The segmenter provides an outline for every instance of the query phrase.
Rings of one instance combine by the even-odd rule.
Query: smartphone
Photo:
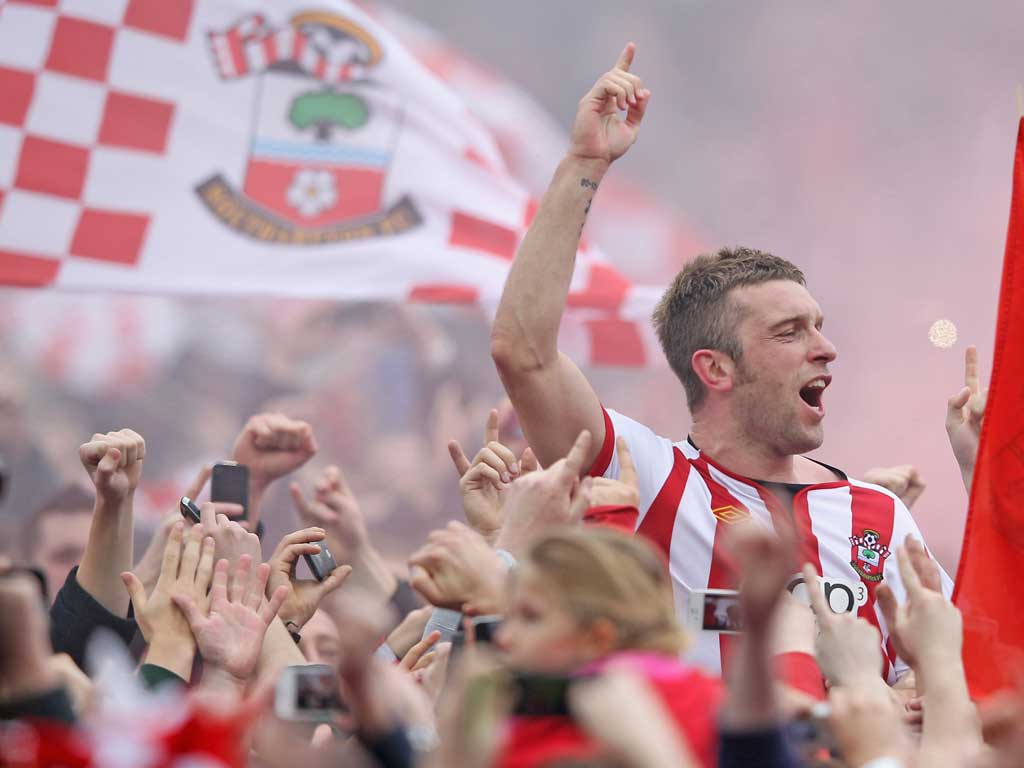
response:
[[[180,498],[179,508],[182,516],[191,521],[192,523],[197,524],[201,522],[201,511],[196,502],[186,496]]]
[[[233,519],[248,519],[249,470],[247,466],[231,461],[217,462],[212,468],[211,485],[211,502],[225,502],[241,505],[243,514]]]
[[[707,631],[728,634],[740,634],[743,630],[738,591],[733,590],[709,589],[707,590],[694,590],[689,594],[687,610],[687,626],[696,631]]]
[[[286,666],[277,685],[275,695],[275,714],[283,720],[314,722],[331,722],[339,715],[348,711],[341,697],[337,674],[333,668],[327,665]]]
[[[474,629],[474,636],[477,643],[492,644],[496,633],[501,625],[503,617],[499,615],[487,615],[473,618],[471,621]]]
[[[570,716],[568,693],[572,680],[566,677],[528,674],[519,673],[513,676],[511,682],[511,688],[513,699],[513,714],[523,716]]]
[[[320,548],[320,553],[311,555],[308,554],[303,556],[311,572],[318,582],[323,582],[338,566],[327,546],[323,541],[317,543]]]

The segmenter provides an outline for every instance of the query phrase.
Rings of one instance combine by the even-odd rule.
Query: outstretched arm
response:
[[[510,271],[492,329],[492,356],[530,444],[544,466],[566,455],[580,432],[586,428],[595,438],[583,469],[590,466],[600,449],[604,438],[604,423],[599,400],[580,370],[557,347],[557,335],[568,294],[580,238],[592,200],[609,166],[635,142],[650,95],[637,76],[629,72],[636,46],[628,44],[613,69],[603,75],[581,101],[574,122],[569,152],[559,165]],[[625,119],[618,118],[621,111],[627,112]]]

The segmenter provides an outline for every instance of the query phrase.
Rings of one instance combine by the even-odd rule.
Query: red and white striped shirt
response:
[[[675,442],[655,434],[647,427],[612,410],[605,410],[605,441],[590,474],[616,479],[620,470],[614,441],[619,436],[625,437],[637,469],[640,502],[637,532],[651,540],[668,560],[678,615],[683,618],[691,589],[736,588],[735,579],[721,545],[728,526],[745,518],[774,528],[776,522],[795,527],[803,561],[812,563],[827,584],[850,587],[839,591],[848,598],[831,600],[834,610],[852,610],[878,628],[882,636],[885,678],[892,684],[909,669],[892,648],[883,614],[876,605],[875,592],[883,578],[900,601],[906,599],[894,552],[909,533],[923,542],[919,529],[899,497],[879,486],[848,479],[805,486],[792,499],[792,511],[769,489],[755,481],[732,473],[713,462],[687,441]],[[728,654],[732,636],[700,632],[689,659],[713,673],[721,673],[723,652]],[[943,592],[952,593],[952,582],[942,570]]]

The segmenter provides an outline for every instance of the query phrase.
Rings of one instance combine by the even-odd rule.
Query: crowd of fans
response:
[[[556,349],[580,229],[607,165],[631,145],[650,94],[629,70],[634,48],[629,47],[581,103],[570,156],[559,170],[515,261],[493,329],[492,355],[513,404],[489,412],[476,453],[448,442],[463,519],[429,533],[401,570],[392,567],[369,531],[362,506],[339,465],[327,465],[311,483],[299,472],[336,437],[291,414],[260,412],[245,423],[229,458],[248,470],[245,499],[203,501],[212,470],[205,466],[137,553],[134,510],[148,451],[145,438],[132,428],[94,435],[78,448],[90,491],[69,488],[36,506],[23,550],[0,562],[0,764],[13,766],[571,766],[849,766],[853,768],[1012,766],[1024,764],[1024,699],[1009,694],[980,711],[970,697],[961,653],[962,623],[943,572],[914,532],[908,508],[923,488],[911,466],[877,470],[866,484],[802,455],[821,445],[822,396],[835,350],[821,332],[820,313],[795,265],[748,248],[698,257],[679,274],[655,314],[655,325],[695,417],[690,440],[674,444],[601,405],[578,369]],[[877,530],[815,530],[807,491],[837,489],[869,499],[911,532],[884,545]],[[966,387],[949,400],[946,429],[966,486],[971,484],[984,406],[973,347],[967,353]],[[711,560],[699,587],[729,584],[726,633],[688,625],[681,574],[693,557]],[[842,567],[852,566],[870,589],[883,617],[834,607],[824,561],[839,552]],[[742,482],[774,489],[792,505],[762,518],[713,499]],[[433,468],[397,455],[381,467],[399,488],[442,481]],[[767,339],[743,323],[778,304],[798,308]],[[302,528],[277,536],[285,517],[274,501],[285,486]],[[709,498],[657,500],[692,475]],[[711,526],[713,541],[685,540],[689,513]],[[378,382],[401,402],[402,387],[382,372]],[[522,419],[526,437],[505,430],[511,415]],[[714,645],[712,670],[695,649]]]
[[[380,558],[341,470],[332,465],[312,488],[289,487],[302,527],[277,543],[261,541],[261,494],[311,459],[318,446],[310,424],[270,413],[253,416],[239,436],[233,456],[251,471],[250,507],[206,502],[195,525],[173,509],[140,555],[133,553],[133,497],[145,464],[146,442],[130,429],[95,435],[78,449],[94,491],[81,562],[68,570],[46,544],[78,523],[60,518],[56,501],[33,525],[38,542],[20,563],[3,562],[0,580],[0,752],[7,765],[188,765],[197,756],[226,765],[779,765],[1018,765],[1024,758],[1020,703],[1007,699],[987,714],[988,744],[968,693],[960,654],[961,616],[941,591],[938,567],[917,540],[909,539],[895,552],[908,595],[903,605],[880,596],[890,633],[913,673],[891,689],[881,677],[882,656],[877,629],[853,614],[832,613],[810,565],[803,566],[810,607],[786,591],[800,564],[794,542],[755,525],[737,525],[728,544],[738,574],[744,630],[725,680],[705,673],[685,661],[692,632],[679,623],[664,560],[617,515],[637,505],[636,483],[625,441],[619,444],[624,470],[619,480],[580,479],[591,436],[583,432],[568,455],[542,470],[528,448],[518,456],[500,441],[497,410],[489,415],[482,446],[471,460],[456,441],[450,445],[465,518],[430,534],[409,560],[408,578],[397,577]],[[318,724],[293,720],[274,705],[274,691],[288,667],[326,664],[337,678],[343,702]],[[119,707],[135,697],[164,717],[137,717],[135,742],[112,730]],[[296,576],[298,562],[327,546],[338,565],[323,581]],[[138,671],[110,686],[105,668],[119,643]],[[183,494],[198,499],[210,473],[207,468]],[[107,632],[119,641],[89,652]],[[71,497],[65,506],[80,511],[83,499]]]

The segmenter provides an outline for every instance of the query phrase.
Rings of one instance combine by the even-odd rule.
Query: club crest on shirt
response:
[[[882,542],[880,534],[876,531],[865,528],[859,536],[852,536],[849,540],[852,546],[851,565],[858,574],[865,580],[873,582],[878,582],[882,580],[885,561],[891,554],[888,546]]]

